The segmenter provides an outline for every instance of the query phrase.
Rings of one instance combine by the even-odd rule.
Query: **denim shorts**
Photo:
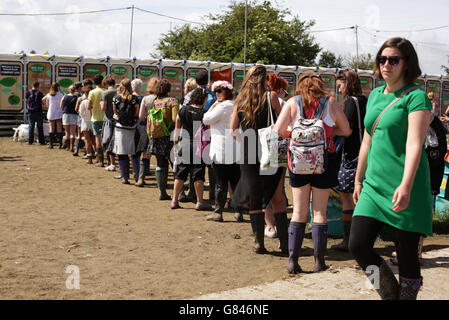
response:
[[[104,121],[95,121],[93,122],[92,123],[92,127],[93,135],[96,136],[100,135],[102,134],[103,122]]]
[[[296,174],[292,173],[289,168],[290,187],[296,188],[304,186],[309,184],[313,187],[321,189],[327,189],[335,187],[338,185],[338,175],[339,169],[337,157],[336,153],[328,153],[328,162],[327,167],[325,172],[321,174],[314,174],[306,175]]]
[[[76,114],[64,113],[63,115],[62,122],[63,120],[63,125],[77,125],[78,119],[78,115]]]

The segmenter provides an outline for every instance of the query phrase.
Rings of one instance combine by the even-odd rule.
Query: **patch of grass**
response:
[[[438,218],[434,218],[433,221],[433,232],[436,234],[449,234],[449,216],[447,215],[442,219]]]

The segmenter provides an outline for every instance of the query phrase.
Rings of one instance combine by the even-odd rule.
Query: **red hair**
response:
[[[275,91],[281,88],[282,88],[285,90],[287,90],[288,86],[288,82],[284,79],[280,77],[273,73],[270,73],[269,75],[268,84],[271,89],[271,90]]]

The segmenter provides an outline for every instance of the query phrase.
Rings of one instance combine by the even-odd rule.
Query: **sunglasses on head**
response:
[[[383,65],[388,61],[391,66],[394,66],[399,64],[401,58],[403,57],[397,56],[388,56],[390,57],[380,55],[380,56],[377,57],[377,60],[379,64]]]

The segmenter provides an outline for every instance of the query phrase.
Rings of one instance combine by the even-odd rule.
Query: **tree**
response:
[[[449,76],[449,67],[447,66],[441,65],[441,69],[445,72],[447,73],[445,74]],[[449,55],[448,57],[448,64],[449,62]]]
[[[344,63],[345,67],[352,69],[371,70],[373,70],[375,65],[375,61],[371,54],[369,53],[367,54],[361,54],[357,59],[357,56],[353,55],[349,55],[344,58]]]
[[[282,10],[273,7],[269,1],[260,2],[256,0],[248,2],[247,37],[247,63],[293,65],[313,65],[320,48],[308,31],[314,24],[314,20],[308,22],[300,20],[298,16],[293,16],[290,20],[286,20],[290,14],[289,10]],[[153,54],[153,57],[161,57],[171,59],[206,60],[229,62],[244,62],[244,28],[245,2],[232,1],[224,13],[216,16],[208,15],[211,24],[199,27],[182,26],[162,35],[157,48],[159,54]]]
[[[343,57],[339,55],[338,57],[333,53],[329,51],[323,51],[318,62],[318,66],[328,68],[336,68],[334,67],[342,68],[343,66]]]

